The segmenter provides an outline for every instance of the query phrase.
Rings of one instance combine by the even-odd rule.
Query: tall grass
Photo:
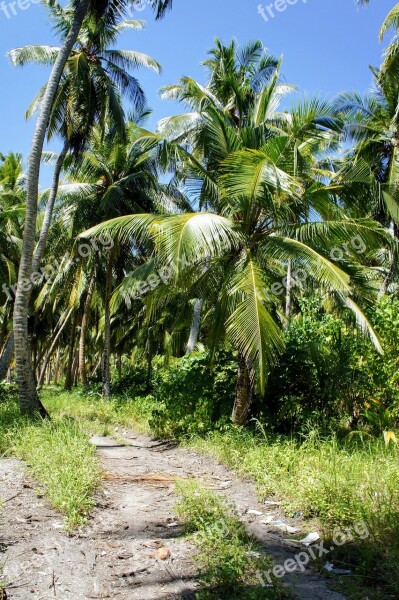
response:
[[[192,440],[190,445],[203,453],[210,454],[233,469],[241,475],[250,476],[256,484],[260,500],[271,497],[281,501],[281,506],[287,514],[302,514],[305,519],[313,519],[321,529],[325,539],[330,540],[338,533],[350,529],[353,535],[351,542],[337,549],[333,556],[341,565],[354,570],[360,579],[373,588],[377,595],[369,594],[369,598],[399,598],[399,449],[395,446],[387,447],[379,441],[338,442],[335,437],[321,438],[317,432],[312,432],[301,441],[283,437],[270,438],[234,429],[224,433],[214,432],[204,439],[198,438]],[[368,536],[364,540],[357,536],[353,528],[360,523],[368,532]],[[385,592],[380,597],[379,587]]]
[[[67,527],[72,528],[84,524],[94,503],[94,491],[100,481],[100,471],[94,448],[89,442],[87,435],[80,424],[69,418],[55,415],[50,422],[38,420],[33,422],[21,416],[15,398],[9,395],[7,399],[0,403],[0,450],[3,454],[14,455],[26,461],[30,472],[43,486],[45,495],[56,509],[60,511],[65,517]]]
[[[84,392],[79,389],[67,392],[56,386],[48,386],[42,393],[42,399],[52,416],[59,418],[66,417],[76,419],[89,434],[110,435],[115,427],[119,426],[140,428],[142,430],[149,431],[148,422],[155,407],[155,402],[151,396],[131,399],[126,396],[120,396],[104,400],[96,391]]]
[[[278,600],[289,597],[275,579],[267,589],[261,585],[257,574],[269,569],[274,565],[271,557],[261,551],[256,542],[248,533],[232,507],[222,498],[204,487],[197,481],[179,482],[176,487],[179,498],[176,508],[176,512],[184,524],[186,531],[192,534],[192,539],[198,549],[194,558],[200,569],[199,580],[202,586],[195,596],[200,600],[218,600],[222,598],[236,598],[242,600]]]

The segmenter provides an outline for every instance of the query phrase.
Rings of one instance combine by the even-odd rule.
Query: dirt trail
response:
[[[284,545],[283,535],[261,523],[262,516],[248,514],[248,510],[267,512],[267,506],[258,504],[252,484],[241,480],[209,457],[204,457],[186,449],[163,443],[141,434],[126,434],[124,443],[108,438],[92,438],[106,474],[103,488],[97,493],[97,505],[93,512],[91,525],[84,528],[78,536],[69,537],[62,530],[62,518],[34,493],[34,484],[26,477],[22,464],[13,458],[0,460],[0,498],[7,500],[3,506],[0,527],[0,562],[6,561],[5,576],[8,581],[7,594],[9,600],[45,600],[57,598],[64,600],[86,600],[92,598],[111,598],[121,600],[189,600],[194,598],[196,586],[195,571],[191,559],[194,549],[187,540],[179,538],[182,532],[173,512],[175,503],[174,482],[176,478],[198,478],[233,501],[248,528],[268,548],[279,564],[299,550]],[[292,587],[300,600],[345,600],[342,595],[328,590],[326,581],[310,570],[285,576],[284,581]],[[163,561],[157,557],[157,550],[163,547],[170,551],[170,557]]]

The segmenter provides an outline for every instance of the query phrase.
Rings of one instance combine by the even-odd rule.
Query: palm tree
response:
[[[157,175],[156,142],[140,142],[142,130],[137,123],[128,122],[124,136],[118,137],[112,128],[104,133],[97,127],[94,131],[88,148],[83,154],[79,163],[69,176],[76,185],[76,196],[73,182],[69,187],[68,201],[69,207],[69,218],[73,220],[73,228],[77,236],[84,229],[113,217],[134,213],[165,210],[164,205],[175,204],[176,200],[170,187],[159,184]],[[103,333],[104,337],[103,350],[103,394],[108,398],[111,394],[111,387],[109,367],[112,337],[111,324],[111,298],[115,282],[134,263],[138,250],[122,244],[112,247],[108,243],[106,251],[102,253],[104,264],[97,264],[97,286],[102,287],[104,314]],[[81,339],[81,351],[84,355],[84,339]],[[82,197],[82,192],[85,188],[89,192]],[[89,289],[88,296],[90,302]]]
[[[22,156],[11,153],[5,157],[0,155],[0,221],[1,225],[0,240],[0,273],[1,293],[4,300],[4,308],[3,323],[0,338],[0,348],[2,352],[0,360],[0,381],[5,378],[14,353],[14,343],[12,331],[9,331],[9,320],[12,316],[13,302],[13,296],[12,289],[15,283],[20,257],[20,244],[22,237],[22,226],[25,210],[26,181],[22,165]]]
[[[371,213],[373,217],[387,228],[391,226],[395,239],[391,245],[391,259],[388,265],[385,280],[381,289],[382,293],[386,292],[396,272],[397,254],[397,247],[399,236],[399,174],[398,169],[399,153],[399,113],[398,109],[399,95],[399,82],[396,78],[389,76],[380,71],[374,71],[375,86],[373,91],[364,97],[355,92],[343,94],[336,100],[336,110],[344,119],[343,137],[355,143],[348,151],[335,180],[335,184],[341,184],[341,197],[348,209],[354,215]]]
[[[70,24],[63,32],[64,36],[64,42],[55,60],[40,106],[38,117],[35,128],[29,160],[27,191],[27,201],[25,223],[17,290],[14,308],[14,328],[16,367],[21,409],[28,413],[38,411],[45,416],[46,412],[39,400],[31,367],[28,331],[29,292],[25,283],[31,278],[34,250],[40,168],[43,147],[52,109],[65,66],[76,43],[85,18],[92,14],[97,20],[107,14],[107,18],[116,20],[116,14],[124,13],[126,5],[124,1],[103,2],[99,3],[92,0],[72,0],[70,9],[73,14]],[[171,0],[153,0],[152,4],[157,13],[160,17],[171,4]]]
[[[247,136],[252,131],[265,127],[265,123],[276,128],[285,121],[287,115],[277,112],[282,98],[295,88],[280,81],[280,61],[266,52],[262,42],[258,40],[249,43],[243,47],[238,47],[235,41],[226,46],[217,38],[214,47],[210,50],[208,59],[203,62],[208,71],[209,80],[206,87],[188,77],[184,77],[175,85],[168,86],[163,89],[163,98],[177,99],[188,108],[191,112],[164,119],[158,125],[158,136],[166,138],[172,146],[171,159],[178,162],[178,180],[197,196],[200,208],[212,207],[217,211],[220,200],[218,187],[215,183],[213,172],[217,168],[222,158],[235,149],[237,141],[236,133],[245,131]],[[193,299],[193,314],[186,352],[191,354],[198,340],[203,303],[202,299]],[[219,145],[212,144],[215,135],[219,135]]]
[[[236,423],[243,424],[248,416],[254,381],[260,391],[264,390],[269,369],[281,351],[284,345],[278,308],[278,297],[273,295],[274,287],[284,273],[287,260],[291,259],[309,274],[309,278],[339,301],[354,310],[375,339],[367,320],[355,303],[356,287],[349,274],[355,271],[357,283],[361,278],[353,265],[336,264],[328,258],[329,248],[361,231],[363,236],[372,239],[379,228],[374,223],[352,222],[345,218],[330,222],[316,222],[298,225],[290,220],[290,211],[286,203],[297,201],[301,188],[300,180],[282,170],[280,161],[282,145],[286,140],[275,138],[268,141],[261,150],[243,149],[230,154],[222,165],[221,181],[222,215],[207,213],[191,213],[174,216],[160,216],[148,214],[120,217],[91,229],[84,236],[93,236],[105,231],[122,242],[132,239],[139,243],[149,239],[155,244],[154,257],[177,272],[175,284],[185,282],[202,290],[214,307],[210,318],[213,324],[209,342],[214,346],[226,337],[238,352],[239,368],[233,418]],[[205,262],[209,265],[206,274],[202,270]],[[190,268],[178,267],[184,263]]]
[[[324,156],[325,150],[337,148],[340,123],[327,103],[317,100],[303,101],[289,113],[277,114],[279,98],[293,87],[279,83],[278,63],[268,58],[267,64],[272,64],[256,89],[248,83],[252,77],[243,77],[239,61],[233,59],[238,51],[218,45],[211,55],[218,57],[212,68],[218,73],[217,67],[222,60],[221,74],[226,74],[225,56],[233,72],[226,85],[221,85],[222,77],[211,77],[213,90],[185,77],[178,86],[167,87],[167,95],[184,101],[196,111],[163,120],[158,129],[159,137],[167,137],[166,156],[178,167],[179,179],[191,193],[196,192],[199,205],[212,208],[216,213],[229,219],[227,246],[233,253],[231,257],[220,252],[227,224],[213,215],[208,227],[219,232],[216,257],[211,258],[216,234],[202,231],[200,214],[194,215],[192,224],[186,215],[170,222],[170,227],[151,218],[147,221],[136,218],[112,222],[104,227],[117,233],[119,225],[134,234],[146,228],[150,239],[160,236],[161,260],[174,268],[179,257],[190,262],[191,277],[185,272],[183,278],[188,297],[197,298],[200,290],[208,301],[212,335],[210,341],[215,346],[226,334],[239,353],[239,373],[233,419],[240,423],[244,421],[249,410],[255,371],[260,391],[264,387],[269,366],[281,348],[282,338],[276,298],[270,299],[264,281],[272,285],[285,278],[293,264],[298,269],[315,269],[314,279],[337,297],[337,301],[353,310],[362,326],[375,338],[366,319],[350,295],[349,272],[368,287],[367,276],[355,265],[334,265],[328,258],[332,243],[343,243],[355,230],[370,238],[370,232],[384,233],[373,221],[350,223],[325,182],[333,175]],[[176,245],[184,243],[178,236],[191,233],[199,255],[210,255],[206,260],[187,258],[183,252],[174,259],[168,236],[176,237]],[[240,235],[238,247],[228,245],[237,229]],[[194,300],[196,325],[198,330],[198,300]],[[287,293],[286,305],[290,311],[291,299]],[[260,50],[260,43],[254,43],[251,48]],[[157,231],[164,228],[166,240]],[[234,76],[241,83],[234,87]],[[165,254],[164,248],[170,248],[170,255]],[[174,284],[182,285],[181,279]]]

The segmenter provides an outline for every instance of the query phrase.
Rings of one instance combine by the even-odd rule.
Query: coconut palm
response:
[[[157,126],[158,135],[172,144],[171,160],[179,165],[177,171],[179,181],[197,198],[200,208],[212,207],[218,211],[219,191],[214,179],[214,173],[223,158],[237,147],[237,132],[241,132],[249,138],[253,134],[255,140],[257,135],[269,135],[266,125],[275,129],[285,121],[286,115],[277,111],[282,98],[293,91],[294,87],[281,82],[280,73],[280,61],[268,53],[259,39],[241,47],[233,41],[227,46],[217,39],[214,47],[210,50],[208,59],[203,62],[208,72],[208,84],[204,86],[189,77],[184,77],[175,85],[168,86],[163,89],[163,98],[179,100],[191,112],[164,119]],[[193,313],[186,351],[191,354],[198,340],[203,300],[198,298],[193,300]],[[215,135],[219,136],[219,147],[211,142]]]
[[[343,135],[345,140],[350,140],[355,143],[348,151],[335,180],[335,184],[341,184],[341,197],[347,208],[353,215],[370,214],[386,227],[391,227],[396,239],[391,242],[390,259],[387,264],[385,280],[381,289],[384,294],[396,272],[397,254],[397,239],[399,239],[399,172],[398,168],[399,120],[398,104],[399,100],[399,80],[380,71],[374,71],[374,90],[364,97],[355,92],[343,94],[336,101],[336,109],[344,119]]]
[[[213,306],[211,319],[213,324],[210,342],[213,346],[226,338],[239,354],[239,368],[233,418],[236,423],[244,423],[248,414],[255,380],[260,391],[264,390],[269,369],[284,347],[278,297],[273,294],[274,287],[284,275],[287,261],[292,260],[309,274],[308,278],[343,305],[352,308],[378,345],[370,326],[355,301],[357,293],[355,282],[359,285],[362,279],[362,271],[351,264],[336,264],[328,258],[330,247],[359,232],[372,243],[376,231],[382,233],[380,228],[372,222],[352,222],[343,217],[339,220],[297,224],[292,210],[303,193],[301,180],[289,172],[293,170],[293,160],[290,169],[283,151],[288,139],[281,136],[269,139],[259,150],[243,148],[229,154],[220,166],[219,176],[220,192],[220,214],[208,213],[192,213],[165,217],[149,214],[120,217],[91,229],[85,236],[91,236],[106,231],[122,242],[133,239],[138,243],[151,240],[154,245],[154,258],[176,272],[175,285],[196,286]],[[205,263],[208,270],[202,271]],[[312,190],[316,197],[320,193]]]
[[[32,143],[29,161],[27,189],[27,202],[23,242],[18,279],[19,283],[16,295],[14,309],[14,329],[17,375],[20,403],[22,409],[29,413],[39,410],[43,416],[46,413],[38,398],[31,366],[27,323],[29,306],[29,292],[23,284],[31,277],[34,250],[40,168],[40,164],[44,142],[53,105],[66,63],[77,40],[85,18],[93,14],[97,20],[105,16],[116,19],[116,15],[124,14],[126,2],[115,0],[111,3],[104,1],[100,3],[89,0],[72,0],[71,9],[73,16],[69,26],[62,32],[64,36],[63,45],[56,58],[41,102]],[[159,18],[171,4],[171,0],[153,0],[152,4]]]
[[[153,58],[138,52],[109,49],[110,44],[115,43],[118,33],[123,29],[130,28],[139,29],[143,26],[141,21],[122,21],[116,24],[103,22],[101,29],[95,19],[88,19],[79,35],[76,46],[66,64],[52,109],[47,135],[49,141],[56,133],[64,139],[62,151],[56,161],[50,197],[47,204],[40,237],[35,252],[33,270],[37,270],[45,245],[58,188],[60,175],[67,152],[71,150],[76,156],[87,141],[91,130],[96,123],[103,125],[109,119],[120,133],[123,133],[125,120],[121,97],[127,96],[136,110],[141,110],[145,102],[144,94],[137,80],[129,74],[129,70],[142,66],[149,67],[159,72],[160,66]],[[23,67],[26,63],[51,64],[56,58],[60,49],[55,47],[41,46],[27,46],[10,51],[9,55],[14,65]],[[32,116],[37,111],[46,89],[45,84],[35,98],[28,110],[27,117]],[[56,13],[58,26],[66,26],[71,18],[71,14],[59,8]]]
[[[0,361],[0,380],[4,379],[13,356],[14,344],[12,331],[9,331],[9,320],[12,316],[13,302],[13,294],[12,290],[15,284],[20,257],[20,245],[22,237],[22,227],[25,210],[26,179],[22,168],[22,155],[10,153],[6,156],[0,156],[0,221],[1,225],[0,236],[0,285],[3,304],[3,318],[0,336],[0,347],[2,354]]]
[[[142,131],[137,123],[128,122],[124,136],[118,137],[112,128],[103,133],[99,128],[95,128],[88,149],[83,153],[78,165],[70,174],[71,183],[62,190],[66,195],[63,208],[70,223],[71,230],[77,235],[84,229],[110,218],[122,215],[152,211],[164,211],[182,200],[181,195],[175,193],[172,187],[159,184],[157,174],[156,143],[140,142]],[[106,244],[102,254],[103,261],[97,265],[97,287],[102,289],[104,313],[103,332],[103,392],[106,397],[111,395],[109,364],[111,351],[111,296],[116,283],[135,263],[139,249],[132,250],[131,246]],[[84,340],[81,339],[81,351],[84,355]],[[82,356],[81,369],[85,360]]]

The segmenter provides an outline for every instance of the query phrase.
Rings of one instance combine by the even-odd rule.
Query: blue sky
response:
[[[158,90],[163,85],[176,82],[180,76],[185,74],[205,82],[205,73],[200,64],[216,36],[227,42],[233,37],[240,43],[259,38],[274,55],[284,55],[283,72],[286,80],[297,85],[301,93],[331,97],[344,90],[356,89],[364,93],[371,85],[369,65],[379,65],[383,47],[378,39],[378,27],[397,0],[373,0],[367,8],[357,9],[354,0],[293,0],[284,12],[274,10],[275,16],[266,22],[258,12],[259,0],[174,0],[174,8],[162,21],[155,23],[148,7],[135,17],[147,20],[147,27],[144,31],[125,32],[120,39],[119,47],[143,51],[153,56],[164,66],[162,75],[141,71],[137,74],[146,92],[149,104],[154,112],[149,125],[153,127],[158,119],[178,112],[176,106],[159,98]],[[20,69],[12,68],[6,56],[7,49],[28,44],[56,44],[44,7],[29,0],[19,0],[25,11],[15,1],[13,14],[8,0],[4,0],[9,19],[0,9],[0,72],[1,76],[0,111],[0,152],[19,151],[26,156],[29,151],[34,122],[25,122],[24,112],[36,92],[45,81],[48,74],[46,69],[30,66]],[[44,186],[49,183],[50,171],[45,167],[42,179]],[[50,148],[57,149],[59,145],[55,141]],[[268,5],[270,1],[262,1],[262,7]]]

